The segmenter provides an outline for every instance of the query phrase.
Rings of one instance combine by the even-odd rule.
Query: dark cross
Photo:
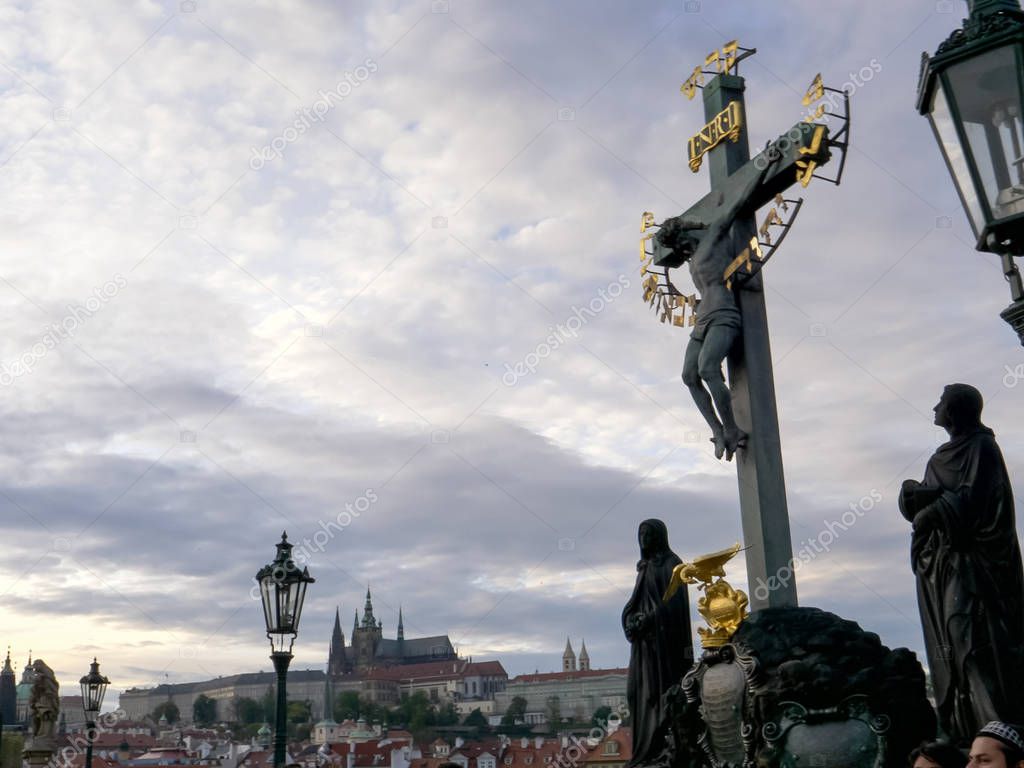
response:
[[[681,215],[662,222],[658,235],[653,237],[653,265],[669,269],[688,263],[701,297],[683,376],[713,430],[717,456],[736,457],[751,609],[797,605],[787,504],[761,264],[765,259],[760,247],[754,212],[799,182],[806,186],[816,169],[830,160],[829,146],[845,147],[845,142],[829,140],[827,125],[803,121],[771,143],[754,160],[749,157],[743,78],[728,71],[752,50],[737,59],[732,42],[732,56],[702,90],[707,125],[690,141],[690,166],[694,171],[707,158],[712,191]],[[720,364],[727,353],[729,383],[726,391]],[[820,77],[813,86],[821,95]],[[825,113],[819,106],[812,119]]]

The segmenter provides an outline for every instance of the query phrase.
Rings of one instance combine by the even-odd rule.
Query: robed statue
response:
[[[56,729],[59,713],[59,685],[51,668],[42,659],[36,659],[32,665],[35,672],[35,680],[30,691],[29,706],[31,717],[31,728],[32,746],[38,748],[46,748],[55,742]]]
[[[662,520],[650,519],[640,523],[638,535],[641,557],[637,565],[636,585],[622,615],[623,630],[631,645],[627,690],[627,701],[633,724],[633,754],[628,767],[659,766],[667,764],[666,741],[669,725],[663,694],[671,687],[679,684],[684,674],[693,666],[693,655],[688,593],[684,584],[667,602],[662,600],[672,579],[673,570],[683,561],[669,548],[667,529]]]
[[[968,743],[980,727],[993,720],[1024,722],[1021,688],[1024,683],[1024,581],[1010,480],[993,431],[981,423],[982,397],[976,388],[963,384],[947,385],[935,410],[935,423],[947,431],[951,440],[940,446],[928,462],[923,481],[905,480],[899,500],[900,511],[913,525],[911,559],[917,582],[918,600],[927,654],[940,722],[944,730],[961,743]]]

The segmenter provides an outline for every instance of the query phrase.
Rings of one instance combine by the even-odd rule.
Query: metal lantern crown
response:
[[[973,228],[979,250],[1020,253],[1024,242],[1024,134],[1022,130],[1022,102],[1024,98],[1024,18],[1018,0],[968,0],[971,16],[930,56],[923,54],[917,108],[928,117]]]
[[[89,673],[80,679],[83,708],[87,716],[91,714],[95,715],[101,708],[106,689],[110,682],[108,678],[99,672],[99,665],[95,657],[91,664]]]
[[[292,558],[292,544],[288,542],[285,531],[277,546],[277,554],[274,561],[260,569],[256,576],[260,588],[267,631],[274,652],[290,653],[298,628],[307,585],[315,581],[305,567],[300,571]]]

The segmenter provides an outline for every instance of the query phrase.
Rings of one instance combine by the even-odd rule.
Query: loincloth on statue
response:
[[[742,327],[741,313],[736,306],[724,306],[712,310],[704,314],[698,314],[697,322],[691,334],[691,340],[703,341],[709,329],[713,326],[724,326],[738,329]]]

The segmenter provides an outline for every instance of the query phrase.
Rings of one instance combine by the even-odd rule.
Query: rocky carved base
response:
[[[935,716],[925,694],[925,675],[915,655],[907,649],[889,650],[877,636],[834,614],[814,608],[779,608],[757,611],[745,619],[726,646],[706,651],[696,666],[668,696],[672,720],[671,739],[674,768],[742,766],[746,768],[789,768],[799,766],[885,768],[905,765],[908,753],[923,740],[935,737]]]

